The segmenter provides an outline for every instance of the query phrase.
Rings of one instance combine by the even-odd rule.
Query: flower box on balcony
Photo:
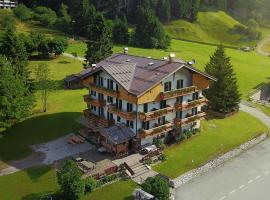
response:
[[[108,105],[108,111],[111,113],[113,113],[120,116],[121,117],[128,120],[134,120],[136,117],[136,112],[127,112],[117,108],[115,105],[116,104],[110,104],[112,105]]]
[[[142,113],[144,112],[139,113],[139,116],[140,120],[145,121],[147,121],[152,120],[157,118],[168,114],[174,112],[174,108],[169,106],[163,109],[158,110],[149,112],[147,113]]]
[[[179,96],[183,96],[188,94],[193,93],[197,91],[197,87],[195,86],[190,86],[192,87],[188,87],[180,89],[170,91],[161,93],[160,96],[161,99],[167,99],[174,98]]]
[[[89,86],[95,90],[96,90],[101,93],[102,93],[115,97],[117,97],[119,92],[105,87],[97,85],[93,83],[90,83]]]
[[[172,130],[173,129],[173,125],[172,123],[168,123],[164,125],[163,125],[147,130],[140,130],[140,133],[141,137],[145,138],[146,137],[155,135],[159,134],[163,134],[164,133]]]

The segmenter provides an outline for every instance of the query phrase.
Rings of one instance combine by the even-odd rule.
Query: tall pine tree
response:
[[[209,100],[209,105],[211,109],[218,112],[227,113],[237,109],[241,99],[240,96],[241,96],[238,89],[236,74],[234,72],[233,67],[230,61],[230,58],[225,55],[224,47],[221,44],[216,50],[214,54],[210,57],[210,61],[205,68],[205,72],[217,78],[217,82],[210,82],[210,88],[205,92],[206,96]]]
[[[89,24],[87,30],[88,30],[88,34],[87,34],[89,41],[87,42],[86,61],[88,65],[94,64],[111,55],[112,53],[113,44],[112,39],[112,26],[107,23],[106,22],[102,14],[97,12],[93,6],[91,6],[91,12],[90,10],[91,15],[89,18]]]

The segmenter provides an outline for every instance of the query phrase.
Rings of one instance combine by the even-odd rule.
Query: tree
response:
[[[57,172],[58,183],[59,183],[62,192],[65,197],[65,199],[70,200],[76,200],[81,198],[79,197],[82,197],[85,191],[85,187],[84,183],[81,178],[81,173],[77,165],[74,161],[70,160],[68,160],[64,162],[64,163],[61,167]]]
[[[67,39],[62,37],[57,37],[55,38],[50,40],[48,45],[49,47],[49,53],[51,54],[55,54],[53,55],[58,56],[65,52],[66,48],[67,50],[68,44]]]
[[[14,14],[19,20],[24,21],[31,19],[33,16],[33,15],[32,11],[23,4],[20,4],[14,8],[13,11]]]
[[[118,18],[116,18],[114,22],[113,29],[113,39],[114,43],[121,44],[128,44],[129,42],[130,37],[128,29],[128,24],[126,18],[123,19],[125,20],[122,20]]]
[[[97,12],[93,6],[92,7],[92,15],[89,21],[88,30],[88,38],[86,56],[87,64],[92,64],[96,63],[109,56],[112,54],[113,43],[112,42],[112,27],[107,23],[106,23],[104,18],[102,14]]]
[[[166,181],[161,178],[162,177],[156,176],[154,177],[150,177],[146,179],[146,180],[142,185],[142,189],[147,192],[155,196],[157,199],[162,200],[168,200],[169,198],[169,187]]]
[[[157,6],[157,12],[156,10],[157,16],[158,16],[160,21],[165,22],[169,22],[171,18],[171,8],[170,1],[168,0],[159,0]]]
[[[4,29],[6,29],[8,27],[15,27],[15,23],[16,23],[14,16],[13,17],[12,12],[7,11],[9,10],[4,9],[0,9],[0,27]]]
[[[170,44],[171,39],[170,38],[166,33],[162,25],[158,20],[157,18],[151,10],[147,10],[141,7],[139,10],[138,14],[138,18],[134,34],[133,35],[133,41],[136,46],[147,48],[157,48],[166,49]]]
[[[90,193],[93,192],[97,185],[97,181],[92,177],[89,177],[85,179],[85,192],[86,192]]]
[[[216,50],[214,54],[210,57],[210,61],[205,68],[205,72],[217,78],[216,82],[210,82],[210,88],[205,92],[206,96],[209,100],[209,105],[211,109],[218,112],[227,113],[237,109],[240,102],[240,94],[238,89],[237,80],[236,76],[233,70],[233,67],[230,61],[230,58],[225,55],[224,47],[221,44]]]
[[[197,20],[197,16],[198,14],[200,1],[198,0],[191,0],[191,5],[189,13],[190,14],[189,19],[192,23],[193,22]]]
[[[68,32],[72,31],[71,30],[71,24],[72,20],[69,14],[68,13],[68,7],[64,4],[62,2],[60,10],[60,18],[58,18],[56,23],[58,28],[63,31]]]
[[[12,66],[11,62],[4,56],[0,55],[0,128],[7,128],[11,126],[15,123],[29,116],[33,107],[34,100],[33,96],[25,86],[24,82],[21,78],[21,76],[16,73],[16,69]]]
[[[34,15],[36,20],[40,22],[42,24],[46,26],[51,26],[55,24],[57,19],[57,16],[55,12],[49,8],[40,6],[41,7],[36,7],[34,11],[35,11],[35,15]]]
[[[35,71],[36,79],[36,89],[40,91],[41,93],[41,100],[43,108],[43,112],[46,112],[47,110],[47,103],[49,91],[51,89],[50,86],[50,72],[48,67],[47,64],[39,64],[36,69]]]

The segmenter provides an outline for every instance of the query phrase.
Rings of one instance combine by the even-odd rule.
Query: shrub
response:
[[[142,185],[142,189],[147,192],[155,196],[157,199],[162,200],[168,200],[169,198],[169,186],[167,182],[160,177],[158,176],[154,176],[156,177],[150,177],[146,179],[146,180]]]
[[[18,6],[13,9],[13,12],[14,14],[19,20],[24,21],[31,19],[32,19],[33,15],[33,12],[23,4],[19,4]]]
[[[91,193],[97,186],[97,182],[93,177],[89,177],[84,180],[85,184],[85,192],[87,193]]]
[[[42,24],[46,26],[51,26],[55,24],[57,19],[57,16],[55,12],[49,8],[40,6],[40,7],[35,8],[35,13],[34,18]]]

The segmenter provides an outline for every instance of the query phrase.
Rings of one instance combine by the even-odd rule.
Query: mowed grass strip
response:
[[[168,160],[158,165],[154,166],[154,170],[159,172],[172,178],[175,178],[180,175],[190,170],[198,167],[202,165],[208,161],[217,157],[217,156],[222,154],[261,134],[267,132],[267,128],[259,121],[255,118],[243,112],[239,112],[239,113],[231,117],[224,119],[217,119],[205,121],[202,122],[201,132],[194,136],[190,139],[186,140],[182,143],[173,145],[165,149],[165,155],[167,156]]]
[[[48,102],[48,112],[36,114],[29,118],[17,124],[6,132],[0,133],[0,158],[6,161],[23,158],[32,153],[29,145],[31,145],[46,142],[65,135],[76,132],[82,126],[75,121],[82,115],[82,111],[86,106],[83,100],[83,95],[87,93],[87,90],[67,90],[63,89],[63,78],[67,75],[80,72],[83,68],[81,62],[74,59],[68,58],[62,56],[52,60],[34,61],[30,61],[30,69],[32,72],[39,63],[47,63],[51,71],[52,83],[56,85],[56,89],[49,93]],[[40,92],[36,92],[36,105],[34,109],[35,112],[40,112],[41,110]]]
[[[39,200],[42,196],[51,195],[59,191],[59,185],[58,185],[55,171],[53,168],[46,166],[48,167],[42,167],[30,168],[13,174],[0,177],[0,200]],[[103,200],[107,199],[114,200],[125,200],[132,199],[132,193],[134,189],[139,187],[136,183],[130,180],[124,181],[122,180],[106,186],[97,190],[90,194],[85,195],[81,200]]]

